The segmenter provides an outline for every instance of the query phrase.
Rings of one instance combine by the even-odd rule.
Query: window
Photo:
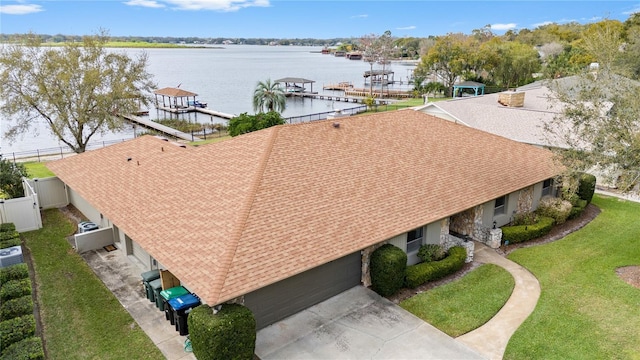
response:
[[[422,243],[423,233],[423,227],[419,227],[419,228],[412,230],[407,233],[407,253],[418,251]]]
[[[495,199],[494,212],[494,216],[506,214],[507,195]]]
[[[552,191],[553,179],[548,179],[543,182],[542,192],[542,196],[551,195],[552,195]]]

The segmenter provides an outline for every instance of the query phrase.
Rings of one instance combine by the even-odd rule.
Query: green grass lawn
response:
[[[470,272],[461,279],[435,288],[412,297],[401,302],[400,306],[451,336],[456,337],[478,328],[489,320],[499,311],[509,298],[515,285],[514,278],[504,269],[494,264],[484,264]]]
[[[46,348],[50,359],[162,359],[163,355],[136,323],[114,296],[104,285],[80,256],[74,252],[65,237],[74,232],[74,227],[58,209],[43,211],[43,229],[22,234],[26,245],[31,251],[34,262],[38,292],[37,300],[42,318]]]
[[[26,162],[24,164],[28,172],[30,178],[43,178],[55,176],[46,166],[46,162]]]
[[[626,283],[616,275],[616,268],[631,265],[640,265],[640,204],[596,195],[593,202],[602,210],[601,214],[584,228],[558,241],[549,244],[516,250],[508,257],[530,270],[540,281],[542,292],[536,309],[516,332],[509,342],[503,359],[640,359],[640,290]]]

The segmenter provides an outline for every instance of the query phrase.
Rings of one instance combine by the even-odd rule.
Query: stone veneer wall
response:
[[[468,209],[460,213],[454,215],[450,217],[449,231],[450,230],[457,233],[463,235],[472,236],[474,228],[474,223],[476,216],[476,212],[478,207],[473,207],[475,208]]]
[[[532,211],[533,201],[534,187],[533,185],[519,191],[519,194],[517,206],[517,213],[526,213]]]
[[[363,286],[367,287],[371,286],[370,262],[370,258],[372,253],[378,248],[383,245],[387,243],[386,240],[385,242],[379,243],[368,247],[361,251],[361,281]]]

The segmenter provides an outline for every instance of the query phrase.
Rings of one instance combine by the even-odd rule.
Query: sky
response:
[[[508,30],[532,29],[548,23],[564,24],[569,22],[590,23],[608,19],[624,21],[632,14],[640,10],[640,1],[611,0],[607,1],[522,1],[518,0],[484,1],[375,0],[122,0],[0,0],[0,34],[16,34],[32,32],[37,34],[92,35],[104,30],[113,36],[143,36],[221,38],[313,38],[320,39],[361,37],[370,34],[380,35],[389,30],[394,37],[425,37],[456,33],[470,34],[474,30],[489,25],[494,33],[501,34]]]

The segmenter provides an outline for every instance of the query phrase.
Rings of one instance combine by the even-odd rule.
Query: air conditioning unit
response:
[[[79,223],[78,224],[78,233],[83,233],[88,232],[93,230],[97,230],[99,228],[98,225],[93,222],[89,221],[84,221]]]
[[[11,247],[8,248],[0,249],[0,267],[6,267],[24,262],[22,253],[22,249],[20,245]]]

